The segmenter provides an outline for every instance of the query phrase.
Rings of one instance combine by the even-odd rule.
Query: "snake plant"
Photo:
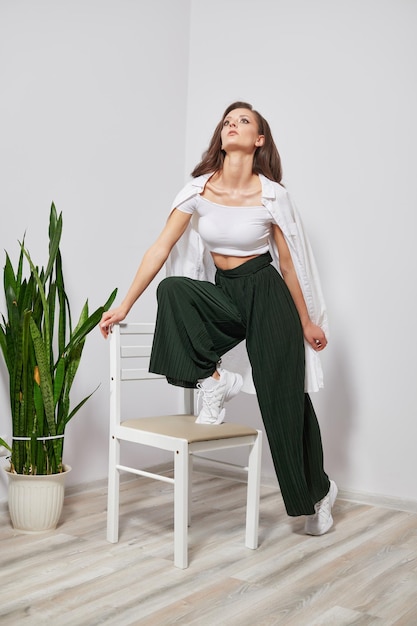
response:
[[[69,421],[92,395],[88,395],[71,410],[70,403],[70,393],[82,354],[87,334],[97,325],[103,312],[110,307],[115,298],[117,290],[113,291],[105,304],[89,315],[88,299],[83,307],[77,323],[73,328],[69,299],[65,289],[60,248],[63,221],[62,213],[58,214],[52,203],[49,224],[49,257],[46,268],[35,265],[23,241],[20,245],[20,257],[15,271],[7,252],[4,273],[4,289],[7,312],[0,323],[0,345],[9,375],[10,401],[13,440],[11,448],[0,437],[0,443],[10,450],[11,471],[21,474],[50,474],[63,472],[62,459],[65,429]],[[27,266],[27,278],[23,275]]]

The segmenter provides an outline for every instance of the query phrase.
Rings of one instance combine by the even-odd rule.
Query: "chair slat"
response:
[[[130,346],[121,346],[121,358],[138,358],[142,357],[149,358],[151,353],[151,345],[145,346],[142,345],[136,346],[128,345]]]
[[[140,334],[153,335],[155,327],[155,323],[121,323],[119,326],[119,331],[121,335],[130,335],[128,334],[136,335]]]
[[[159,379],[163,378],[163,376],[157,374],[151,373],[145,368],[136,368],[124,369],[124,367],[121,371],[121,380],[124,381],[142,380]]]

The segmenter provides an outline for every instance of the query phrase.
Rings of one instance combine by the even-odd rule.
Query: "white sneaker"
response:
[[[305,533],[312,535],[323,535],[333,526],[332,508],[335,502],[337,496],[338,490],[336,483],[334,481],[330,481],[330,488],[328,494],[320,501],[315,506],[316,513],[307,517],[305,524]]]
[[[225,414],[224,402],[228,401],[238,394],[243,384],[243,380],[240,374],[229,372],[223,369],[219,369],[220,379],[217,381],[207,379],[201,383],[197,383],[198,392],[198,396],[202,398],[202,408],[196,420],[196,424],[219,424],[223,422]]]

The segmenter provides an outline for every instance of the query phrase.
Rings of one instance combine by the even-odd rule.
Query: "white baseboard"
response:
[[[387,496],[380,494],[375,494],[348,490],[341,488],[337,494],[340,499],[383,508],[387,508],[412,513],[417,513],[417,501],[412,499],[400,498],[393,496]],[[236,471],[227,469],[220,469],[212,465],[208,462],[200,460],[194,464],[195,471],[204,471],[210,474],[230,479],[243,480],[242,474]],[[262,476],[261,481],[263,486],[267,487],[276,488],[279,492],[279,486],[276,477],[272,476]]]
[[[412,513],[417,513],[417,501],[405,498],[401,498],[394,496],[387,496],[380,494],[376,494],[339,489],[338,497],[341,499],[362,504],[366,504],[377,507],[397,510]]]

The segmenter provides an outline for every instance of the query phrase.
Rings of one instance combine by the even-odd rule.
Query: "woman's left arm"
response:
[[[273,224],[273,236],[278,249],[280,270],[284,280],[290,292],[298,312],[301,322],[305,339],[314,350],[319,351],[324,349],[328,343],[325,334],[322,329],[311,321],[295,269],[289,249],[284,236],[278,225]]]

